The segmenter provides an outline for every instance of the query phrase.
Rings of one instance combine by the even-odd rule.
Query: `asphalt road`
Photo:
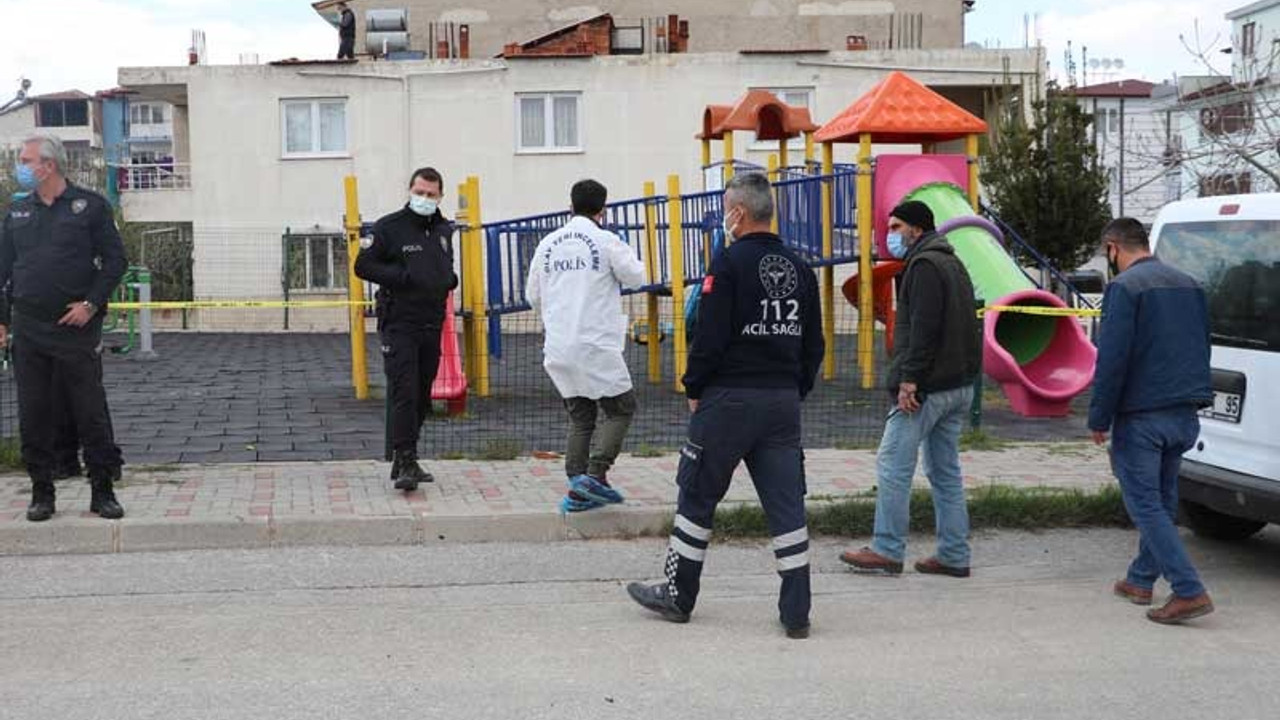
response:
[[[658,574],[663,541],[186,553],[0,558],[0,718],[162,718],[752,718],[1118,718],[1163,717],[1272,718],[1280,701],[1280,532],[1274,529],[1242,546],[1189,541],[1220,610],[1191,627],[1160,627],[1109,594],[1110,582],[1121,572],[1137,536],[1113,530],[985,534],[975,541],[975,575],[968,580],[931,577],[871,578],[847,574],[836,560],[839,544],[816,542],[814,637],[807,641],[787,641],[776,624],[776,578],[763,545],[713,545],[699,609],[689,626],[668,625],[629,603],[622,588],[625,580]],[[918,538],[911,551],[927,553],[927,538]]]

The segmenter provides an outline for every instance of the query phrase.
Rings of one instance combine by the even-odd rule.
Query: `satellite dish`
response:
[[[1096,69],[1100,66],[1100,61],[1096,58],[1088,60],[1088,66],[1092,69]]]
[[[1113,59],[1107,58],[1102,60],[1102,67],[1108,70],[1113,67]]]
[[[1118,58],[1114,60],[1114,67],[1117,69],[1122,69],[1125,67],[1125,63],[1123,59]]]

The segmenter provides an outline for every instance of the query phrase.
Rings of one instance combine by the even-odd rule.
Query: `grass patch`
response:
[[[968,504],[971,529],[1006,529],[1037,530],[1088,527],[1130,527],[1130,522],[1118,487],[1110,486],[1094,491],[1071,489],[1028,488],[995,485],[976,489],[969,494]],[[871,535],[874,526],[875,498],[870,494],[834,502],[812,504],[808,510],[808,526],[814,534],[842,537],[863,537]],[[761,538],[770,536],[763,510],[757,505],[742,504],[723,508],[716,514],[715,533],[717,537],[740,538]],[[935,525],[931,494],[924,488],[912,492],[910,526],[911,532],[933,532]]]
[[[630,453],[633,457],[648,458],[654,458],[666,455],[669,451],[659,447],[648,444],[642,444]]]
[[[982,404],[984,408],[1004,408],[1006,409],[1010,407],[1008,400],[999,386],[992,386],[988,385],[983,387],[982,398]]]
[[[135,465],[131,464],[126,467],[127,471],[131,473],[166,473],[175,472],[181,469],[180,465],[172,463],[165,463],[161,464],[141,464]]]
[[[1097,452],[1091,443],[1083,442],[1071,443],[1063,442],[1049,444],[1045,448],[1047,454],[1055,456],[1078,457],[1089,457]]]
[[[469,459],[485,461],[508,461],[518,459],[524,447],[520,441],[508,438],[499,438],[487,441],[482,449],[470,457]]]
[[[1010,448],[1013,443],[990,434],[980,428],[966,430],[961,436],[959,442],[959,449],[964,452],[973,451],[1001,452]]]
[[[21,446],[19,438],[0,438],[0,470],[5,470],[20,471],[25,470],[25,465],[22,460],[21,453]]]

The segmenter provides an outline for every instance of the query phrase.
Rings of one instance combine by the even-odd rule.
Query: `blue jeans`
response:
[[[1194,408],[1183,407],[1118,415],[1112,427],[1111,463],[1113,471],[1119,481],[1127,511],[1140,534],[1138,554],[1128,569],[1127,582],[1149,590],[1161,575],[1168,580],[1175,595],[1186,598],[1198,596],[1205,590],[1175,527],[1178,507],[1178,476],[1182,455],[1193,446],[1199,434],[1199,420]]]
[[[909,528],[909,507],[912,484],[918,457],[923,448],[925,473],[932,487],[937,537],[937,558],[942,564],[953,567],[970,566],[969,521],[959,457],[959,440],[965,416],[973,401],[973,387],[969,386],[927,395],[919,411],[908,414],[895,407],[889,414],[877,457],[878,487],[872,551],[899,562],[904,559]]]

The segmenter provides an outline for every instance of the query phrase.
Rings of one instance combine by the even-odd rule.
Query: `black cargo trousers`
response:
[[[714,387],[705,390],[689,425],[689,438],[681,453],[677,477],[679,488],[677,512],[664,567],[670,595],[683,612],[692,612],[700,587],[700,577],[712,533],[715,509],[728,490],[738,462],[745,461],[767,519],[778,570],[782,580],[779,602],[780,619],[787,628],[808,625],[811,600],[808,554],[809,544],[804,501],[806,492],[803,451],[801,447],[800,396],[796,389],[759,389]]]

